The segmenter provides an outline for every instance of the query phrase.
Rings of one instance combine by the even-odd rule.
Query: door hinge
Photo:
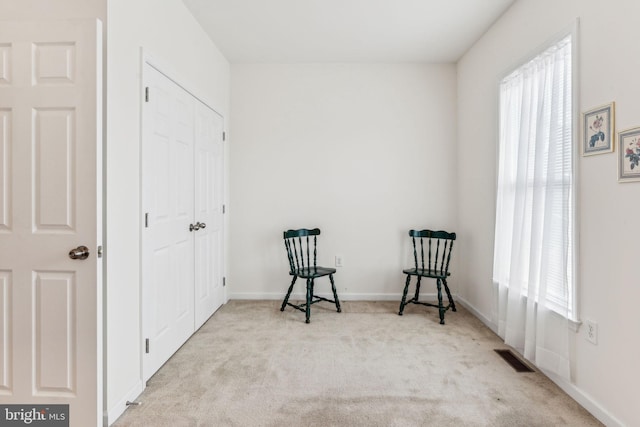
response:
[[[226,287],[226,277],[223,277],[223,287]]]
[[[222,140],[225,141],[226,141],[226,132],[223,131],[222,136]]]
[[[149,226],[149,213],[145,213],[145,221],[144,219],[145,224],[145,228],[148,228]]]
[[[149,350],[150,345],[150,341],[147,337],[147,339],[145,339],[145,353],[149,354],[147,353],[151,352]]]
[[[149,87],[145,87],[145,102],[149,102]]]
[[[223,204],[222,209],[222,213],[225,214],[226,212],[226,206],[227,205]]]

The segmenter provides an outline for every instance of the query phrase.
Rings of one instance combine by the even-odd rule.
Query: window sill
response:
[[[578,333],[579,330],[581,325],[582,325],[582,322],[578,320],[568,319],[568,326],[570,330],[576,333]]]
[[[582,325],[582,321],[574,319],[568,316],[566,316],[560,313],[556,310],[552,308],[549,308],[550,312],[554,314],[556,316],[561,319],[566,319],[568,325],[568,329],[574,333],[578,333],[579,330],[581,325]],[[536,308],[537,310],[537,305],[538,303],[536,301]]]

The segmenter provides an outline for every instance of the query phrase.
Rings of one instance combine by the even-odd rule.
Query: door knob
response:
[[[189,230],[190,232],[195,231],[199,231],[197,230],[206,228],[206,223],[202,223],[198,222],[195,224],[190,224],[189,226]]]
[[[88,258],[90,253],[88,248],[85,246],[78,246],[77,248],[73,249],[69,252],[69,258],[74,259],[78,259],[83,260]]]

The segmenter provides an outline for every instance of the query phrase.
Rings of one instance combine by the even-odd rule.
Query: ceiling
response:
[[[232,63],[365,62],[401,62],[446,63],[456,62],[515,0],[182,0],[228,60]]]

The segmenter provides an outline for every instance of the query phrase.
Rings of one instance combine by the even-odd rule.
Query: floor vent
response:
[[[502,358],[518,372],[534,372],[534,370],[520,360],[511,350],[503,349],[495,349],[494,351],[499,354]]]

